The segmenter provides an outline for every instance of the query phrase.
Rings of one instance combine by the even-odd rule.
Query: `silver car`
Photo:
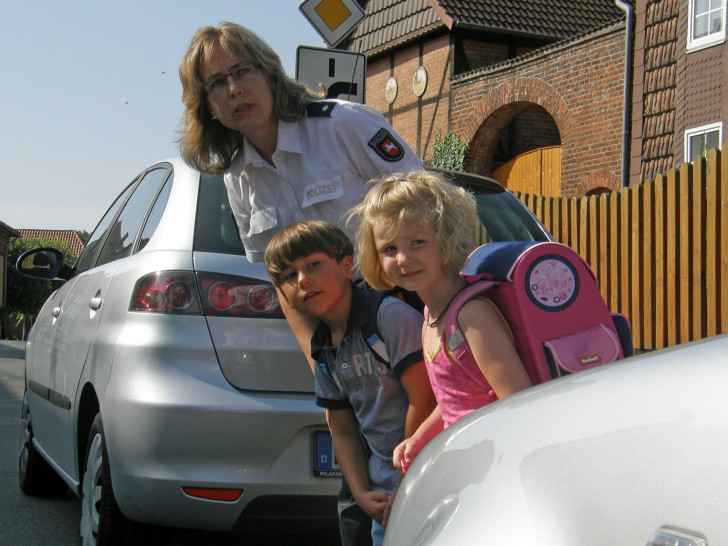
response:
[[[725,383],[728,378],[728,335],[623,360],[529,388],[472,414],[436,436],[414,460],[400,487],[386,531],[385,544],[399,546],[441,544],[536,544],[545,546],[600,545],[698,546],[728,544],[728,464],[728,400]]]
[[[43,306],[29,336],[26,353],[26,387],[22,412],[20,486],[28,495],[51,494],[69,487],[82,499],[81,535],[86,544],[130,543],[148,524],[213,531],[233,531],[253,528],[261,522],[282,519],[336,525],[336,496],[340,473],[332,452],[323,411],[314,404],[312,374],[287,324],[262,264],[248,263],[237,233],[221,177],[204,176],[175,159],[149,167],[124,189],[97,226],[73,267],[63,263],[61,254],[53,249],[35,249],[20,257],[16,268],[25,275],[66,280]],[[548,240],[548,234],[523,204],[495,182],[463,174],[451,175],[476,193],[483,222],[481,233],[485,240]]]

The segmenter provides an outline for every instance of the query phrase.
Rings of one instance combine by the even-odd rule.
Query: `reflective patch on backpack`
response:
[[[465,341],[464,336],[459,328],[451,334],[447,340],[448,348],[451,353],[459,346]]]
[[[381,338],[376,334],[374,334],[368,338],[367,342],[372,351],[374,351],[380,358],[384,362],[389,362],[389,359],[385,344]]]

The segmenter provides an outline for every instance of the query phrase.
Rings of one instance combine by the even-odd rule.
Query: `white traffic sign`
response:
[[[334,47],[348,35],[366,15],[356,0],[305,0],[299,5],[299,9],[330,47]]]
[[[366,61],[366,55],[347,51],[303,46],[298,46],[296,62],[296,80],[317,91],[322,83],[327,89],[327,98],[338,98],[360,103],[365,103]]]

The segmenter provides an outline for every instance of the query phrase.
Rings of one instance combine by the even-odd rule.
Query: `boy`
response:
[[[354,271],[353,245],[341,229],[325,221],[308,221],[291,224],[276,234],[266,249],[264,262],[272,282],[291,306],[299,312],[313,316],[319,320],[311,341],[312,355],[314,360],[317,404],[326,409],[336,455],[343,474],[358,504],[372,519],[372,538],[375,545],[381,544],[384,532],[382,522],[391,494],[398,484],[399,472],[392,464],[392,450],[402,440],[412,434],[436,406],[422,356],[421,331],[423,318],[415,309],[394,297],[383,298],[376,313],[377,329],[385,346],[388,364],[382,363],[362,337],[362,324],[368,320],[371,298],[382,299],[375,291],[363,289],[352,282]],[[362,445],[362,436],[368,446]]]

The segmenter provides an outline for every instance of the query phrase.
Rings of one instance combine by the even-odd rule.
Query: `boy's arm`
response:
[[[334,450],[343,474],[357,503],[369,516],[380,523],[390,495],[382,491],[372,491],[369,479],[367,459],[359,432],[355,415],[352,409],[332,409],[327,412]]]

